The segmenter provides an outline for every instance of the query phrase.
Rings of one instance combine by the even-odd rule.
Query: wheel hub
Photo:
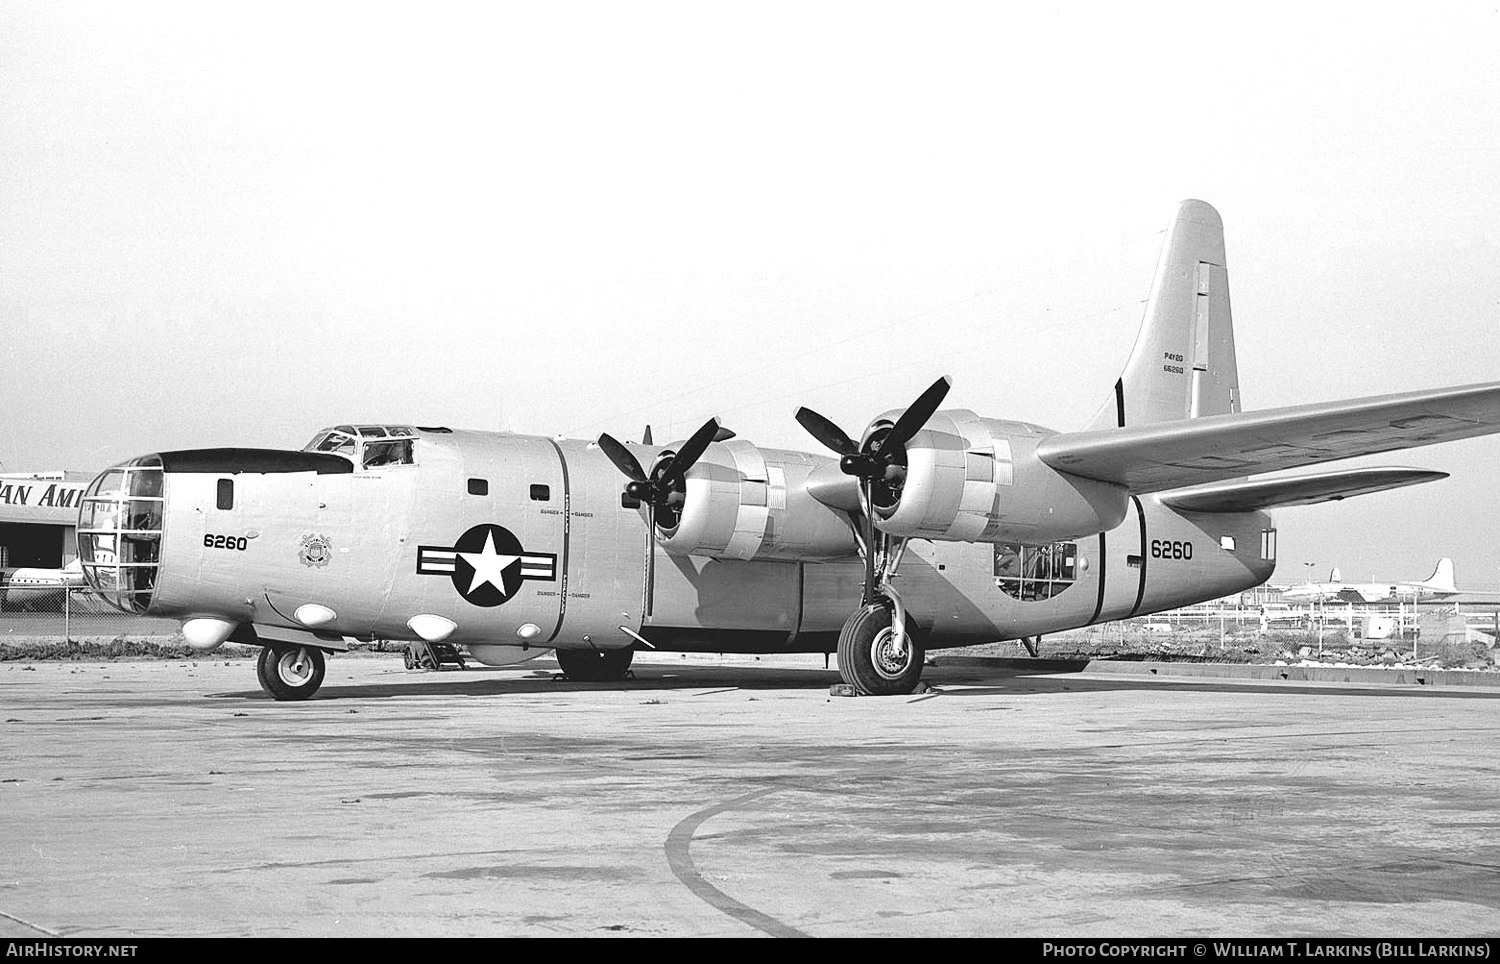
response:
[[[307,659],[303,650],[299,649],[282,653],[277,662],[278,673],[283,682],[294,687],[303,685],[310,681],[313,675],[313,665],[311,660]]]
[[[871,644],[871,661],[874,668],[882,677],[889,679],[897,679],[908,670],[914,657],[914,648],[908,640],[906,645],[897,648],[895,635],[888,625],[878,633]]]

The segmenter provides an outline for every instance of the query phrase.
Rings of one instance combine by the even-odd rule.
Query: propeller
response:
[[[680,520],[685,496],[685,475],[722,431],[717,417],[710,419],[673,453],[659,460],[648,474],[626,446],[606,433],[598,438],[599,447],[611,461],[629,480],[624,489],[626,496],[651,505],[655,525],[664,529],[673,529]]]
[[[863,445],[857,443],[829,419],[805,407],[799,408],[795,416],[798,422],[822,444],[840,456],[839,465],[841,471],[858,479],[867,505],[862,521],[865,568],[863,600],[868,604],[877,597],[876,554],[874,516],[875,511],[892,511],[898,506],[907,471],[906,445],[934,414],[951,387],[951,379],[945,375],[932,384],[891,424],[882,424],[866,436]],[[904,632],[904,619],[897,600],[892,621],[898,632]],[[885,592],[896,600],[888,586]]]
[[[906,475],[906,445],[934,414],[951,387],[951,379],[945,375],[933,383],[890,425],[883,425],[868,434],[862,447],[830,420],[806,407],[798,408],[795,418],[815,439],[840,456],[839,467],[844,473],[858,478],[867,488],[870,501],[877,509],[892,510],[898,503]]]

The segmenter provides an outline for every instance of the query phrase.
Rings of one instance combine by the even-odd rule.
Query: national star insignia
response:
[[[518,555],[501,553],[496,550],[494,532],[487,532],[484,548],[479,552],[458,552],[457,555],[472,567],[474,572],[470,585],[465,595],[469,595],[484,584],[494,585],[504,597],[509,597],[511,593],[506,584],[504,572],[520,562],[522,557]]]
[[[553,554],[527,552],[513,532],[501,526],[487,523],[470,527],[451,546],[420,545],[417,554],[417,573],[421,575],[444,575],[450,578],[455,589],[466,602],[481,607],[499,606],[517,596],[524,580],[556,581],[558,577],[557,555]]]

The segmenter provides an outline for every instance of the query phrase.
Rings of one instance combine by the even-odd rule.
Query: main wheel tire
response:
[[[553,651],[560,667],[567,679],[584,682],[622,681],[631,664],[634,650],[630,648],[606,650],[582,649],[559,649]]]
[[[325,676],[325,661],[322,651],[313,647],[279,647],[265,646],[257,662],[257,671],[261,687],[277,701],[295,701],[306,700],[318,690]]]
[[[906,620],[905,644],[899,654],[895,651],[891,611],[885,604],[869,604],[851,616],[844,625],[838,641],[838,666],[842,679],[862,695],[903,695],[912,693],[921,679],[925,652],[915,636],[915,626],[909,615]]]
[[[414,669],[416,665],[416,661],[411,647],[407,646],[403,650],[404,665],[406,670],[410,670]]]

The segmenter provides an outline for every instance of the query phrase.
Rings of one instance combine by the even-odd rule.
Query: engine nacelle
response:
[[[657,527],[660,544],[670,552],[738,560],[761,559],[807,560],[846,557],[856,554],[857,544],[845,516],[812,498],[806,488],[807,478],[820,463],[813,456],[791,451],[761,449],[748,441],[733,439],[711,445],[685,476],[685,498],[677,525],[669,529]]]
[[[906,474],[895,505],[874,505],[876,526],[890,534],[903,537],[991,543],[1012,542],[1035,544],[1071,540],[1113,528],[1123,520],[1130,496],[1122,486],[1061,474],[1036,458],[1036,448],[1051,431],[1026,423],[981,418],[968,410],[948,410],[935,413],[906,446]],[[900,416],[896,411],[875,421],[866,436]]]

